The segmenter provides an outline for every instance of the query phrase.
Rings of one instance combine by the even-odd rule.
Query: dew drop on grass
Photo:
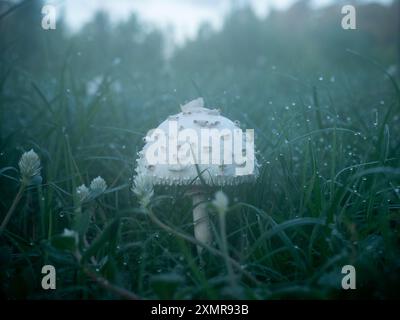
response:
[[[121,58],[117,57],[113,60],[112,64],[115,65],[119,65],[121,61]]]

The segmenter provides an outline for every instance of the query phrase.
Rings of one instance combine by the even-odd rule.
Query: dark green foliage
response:
[[[386,7],[378,5],[358,5],[358,30],[349,32],[340,28],[340,6],[313,10],[302,0],[284,12],[273,11],[267,19],[259,19],[248,9],[233,10],[226,18],[223,28],[217,32],[203,25],[196,39],[175,50],[169,59],[165,58],[164,36],[158,31],[147,31],[135,16],[114,26],[105,13],[100,13],[78,33],[69,35],[63,22],[59,21],[56,31],[43,31],[40,27],[40,1],[29,1],[0,19],[0,220],[5,216],[19,188],[18,161],[23,151],[34,149],[41,157],[43,182],[27,188],[0,242],[0,271],[1,294],[8,299],[116,299],[128,297],[92,279],[107,279],[112,286],[129,290],[144,298],[176,299],[219,298],[273,299],[292,298],[345,299],[368,298],[382,299],[398,297],[400,284],[400,92],[396,75],[385,71],[396,64],[398,35],[395,16],[399,3]],[[130,189],[136,155],[143,145],[142,136],[170,115],[179,112],[179,104],[202,95],[208,106],[221,108],[224,115],[240,121],[243,128],[254,128],[261,170],[256,184],[223,189],[232,203],[226,219],[229,255],[242,266],[242,271],[234,269],[236,287],[231,285],[223,258],[208,253],[200,260],[193,244],[161,229],[144,213]],[[158,188],[151,205],[156,217],[177,231],[192,235],[191,202],[180,188]],[[75,188],[100,175],[107,181],[108,188],[105,193],[79,203]],[[57,290],[41,290],[41,267],[46,264],[55,265],[57,272]],[[357,272],[357,290],[341,290],[341,267],[347,264],[355,265]],[[221,250],[218,217],[210,204],[216,248]],[[79,241],[61,236],[65,228],[77,231]],[[245,272],[251,273],[257,283],[246,277]],[[210,189],[210,199],[216,190]]]

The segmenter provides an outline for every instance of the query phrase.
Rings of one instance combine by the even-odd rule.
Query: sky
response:
[[[78,30],[87,22],[91,19],[96,11],[101,9],[108,12],[113,22],[116,22],[128,18],[131,13],[137,13],[140,20],[144,22],[150,26],[154,26],[173,33],[172,40],[178,44],[182,44],[188,39],[194,38],[200,25],[204,22],[207,22],[216,29],[220,28],[223,22],[223,18],[231,7],[232,3],[236,5],[242,5],[249,4],[254,10],[257,15],[264,16],[269,12],[270,8],[283,9],[291,5],[296,0],[83,0],[55,0],[56,7],[64,13],[67,23],[72,31]],[[317,6],[326,5],[334,0],[312,0],[313,5]],[[392,0],[374,0],[383,3],[390,3]]]

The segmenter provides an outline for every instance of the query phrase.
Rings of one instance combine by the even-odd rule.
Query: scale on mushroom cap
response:
[[[258,171],[258,165],[255,157],[254,146],[254,133],[253,129],[247,129],[245,135],[240,128],[238,122],[234,122],[225,117],[221,116],[219,109],[208,109],[204,107],[203,98],[199,98],[181,106],[181,113],[170,116],[155,129],[150,130],[144,139],[145,144],[137,160],[136,177],[145,176],[154,185],[183,185],[190,186],[188,194],[193,199],[193,215],[195,239],[208,245],[212,240],[206,205],[205,188],[212,186],[238,185],[242,183],[255,181]]]

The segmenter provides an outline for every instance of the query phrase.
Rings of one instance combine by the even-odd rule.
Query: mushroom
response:
[[[150,130],[144,139],[145,145],[138,155],[136,170],[136,177],[145,176],[154,185],[160,185],[169,186],[176,185],[189,187],[186,195],[192,197],[193,210],[194,236],[198,242],[208,244],[212,242],[210,223],[206,202],[207,188],[213,186],[225,186],[236,185],[246,182],[252,182],[257,178],[258,166],[254,153],[254,143],[253,130],[246,130],[245,138],[238,126],[238,122],[234,122],[225,117],[221,116],[219,109],[206,109],[202,97],[181,106],[181,113],[170,116],[155,129]],[[202,247],[198,245],[198,252],[201,253]]]

